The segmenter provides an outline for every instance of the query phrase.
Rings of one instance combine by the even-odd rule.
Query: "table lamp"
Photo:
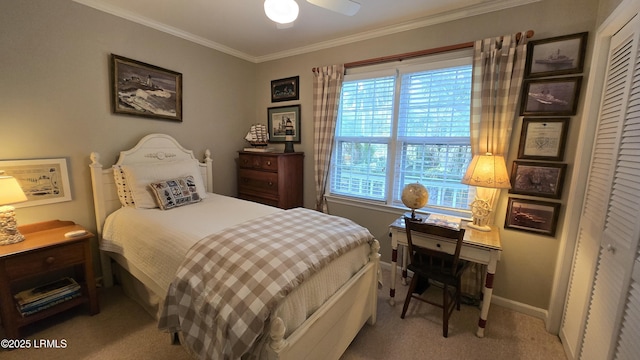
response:
[[[17,224],[15,217],[15,208],[9,204],[12,204],[28,200],[15,177],[5,175],[4,171],[0,171],[0,245],[6,245],[19,242],[24,240],[24,236],[18,231]]]
[[[511,188],[504,158],[503,156],[493,155],[489,152],[484,155],[474,155],[461,183],[478,187],[498,189],[507,189]],[[492,199],[485,199],[479,198],[476,193],[476,198],[470,205],[473,217],[472,223],[468,224],[470,228],[482,231],[490,231],[488,224],[489,217],[492,210]]]

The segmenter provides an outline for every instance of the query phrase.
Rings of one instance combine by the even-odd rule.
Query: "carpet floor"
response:
[[[451,316],[448,339],[442,337],[441,309],[413,300],[404,319],[399,318],[407,286],[399,285],[397,292],[397,304],[393,307],[388,304],[389,271],[383,270],[385,286],[379,291],[377,323],[373,326],[366,324],[344,354],[340,360],[377,359],[458,359],[490,360],[501,359],[566,360],[560,338],[546,332],[542,320],[495,305],[491,306],[484,339],[476,338],[475,333],[479,312],[477,307],[465,305]],[[120,286],[99,290],[101,312],[89,317],[84,307],[79,307],[26,327],[22,331],[24,338],[37,345],[42,339],[53,345],[57,340],[58,348],[35,348],[11,350],[0,349],[0,360],[42,359],[50,360],[83,359],[110,360],[121,359],[188,360],[189,356],[180,345],[170,345],[169,335],[157,330],[155,321],[136,303],[124,295]],[[437,288],[432,285],[425,295],[437,296]],[[4,339],[3,330],[0,330],[0,339]]]

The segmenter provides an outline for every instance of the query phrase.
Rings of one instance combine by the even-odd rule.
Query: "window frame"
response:
[[[396,77],[395,82],[393,111],[391,132],[388,142],[387,164],[385,173],[386,185],[386,197],[382,200],[378,200],[335,193],[331,193],[331,184],[335,161],[338,149],[338,143],[337,138],[334,142],[325,198],[330,201],[342,204],[368,208],[373,208],[383,211],[397,214],[398,209],[407,210],[405,206],[394,201],[394,186],[401,176],[401,172],[397,170],[397,155],[403,142],[398,136],[401,77],[405,73],[468,65],[473,66],[473,49],[464,49],[446,53],[424,56],[419,58],[356,68],[347,70],[344,81],[350,81],[392,75]],[[431,212],[452,215],[468,219],[472,216],[470,209],[461,209],[441,207],[429,204],[417,212]],[[474,187],[469,187],[469,202],[471,202],[475,192]],[[344,140],[348,138],[362,140],[362,136],[355,138],[346,136],[339,139]],[[404,137],[405,142],[411,137]]]

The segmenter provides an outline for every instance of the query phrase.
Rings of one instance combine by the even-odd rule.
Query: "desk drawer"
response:
[[[438,251],[443,251],[452,255],[455,251],[455,246],[456,248],[455,242],[451,241],[443,240],[441,239],[429,238],[425,236],[415,236],[415,234],[412,238],[415,245]]]
[[[22,277],[67,267],[76,264],[83,263],[85,259],[84,254],[84,242],[70,244],[42,250],[7,259],[5,262],[5,269],[10,279],[18,279]]]

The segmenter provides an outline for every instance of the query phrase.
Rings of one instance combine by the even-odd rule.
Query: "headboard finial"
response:
[[[91,166],[97,165],[96,166],[102,167],[102,166],[99,161],[100,161],[100,156],[98,152],[91,152],[90,156],[91,162],[92,160]]]

